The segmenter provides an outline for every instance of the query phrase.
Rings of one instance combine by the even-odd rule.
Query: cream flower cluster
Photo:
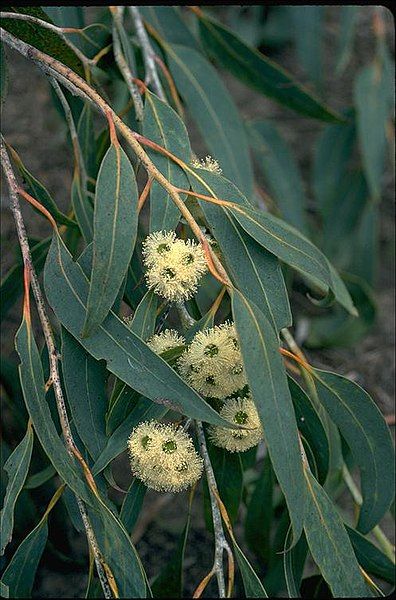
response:
[[[229,421],[252,429],[235,429],[212,426],[209,429],[209,437],[213,444],[232,452],[243,452],[258,444],[263,438],[263,431],[257,411],[253,401],[250,397],[226,400],[220,411],[220,415]]]
[[[196,390],[206,396],[223,399],[246,386],[246,379],[234,324],[226,323],[197,333],[187,350],[183,353],[178,362],[179,371],[184,379]]]
[[[195,158],[191,163],[192,166],[197,169],[201,169],[205,170],[219,174],[222,174],[222,170],[217,160],[208,155],[205,159],[201,159]]]
[[[167,329],[162,332],[158,334],[154,334],[147,342],[147,344],[155,353],[160,354],[166,351],[180,346],[185,345],[185,341],[184,337],[180,336],[177,331],[171,329]]]
[[[144,240],[142,249],[144,262],[147,268],[146,277],[148,287],[153,289],[155,293],[170,301],[181,302],[189,299],[196,292],[198,282],[207,269],[205,257],[202,247],[191,240],[185,241],[176,237],[175,232],[165,232],[161,231],[152,233]]]
[[[183,429],[172,424],[165,424],[153,421],[141,423],[133,429],[128,441],[128,446],[132,471],[134,475],[145,483],[149,487],[157,491],[179,492],[194,484],[201,477],[203,466],[202,458],[196,452],[192,439]]]

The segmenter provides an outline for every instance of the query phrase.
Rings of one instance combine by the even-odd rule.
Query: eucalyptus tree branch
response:
[[[122,50],[121,36],[123,31],[123,26],[122,19],[124,7],[118,6],[112,6],[110,8],[113,19],[112,38],[113,36],[113,51],[116,62],[122,74],[134,104],[136,117],[137,121],[143,121],[143,103],[129,66]]]
[[[50,380],[53,386],[62,432],[68,453],[82,464],[85,474],[88,468],[77,447],[73,438],[67,413],[65,401],[61,384],[58,365],[59,355],[56,348],[51,327],[37,275],[33,264],[25,226],[18,197],[19,187],[10,162],[3,137],[1,137],[0,149],[2,166],[9,190],[10,196],[10,207],[14,217],[17,232],[18,240],[22,254],[25,269],[29,274],[34,297],[49,356],[50,370]],[[105,598],[112,598],[111,589],[104,569],[102,565],[102,559],[93,530],[89,521],[85,507],[81,499],[76,496],[78,505],[88,540],[94,556],[97,570]]]
[[[145,67],[145,83],[149,84],[151,81],[155,92],[164,102],[166,99],[158,74],[155,62],[155,53],[152,47],[148,36],[144,27],[142,19],[139,10],[137,6],[128,6],[135,27],[136,33],[140,43]]]
[[[66,32],[78,32],[79,30],[75,28],[62,28],[32,15],[9,12],[0,12],[0,18],[7,18],[21,20],[39,25],[40,26],[56,33],[64,42],[76,55],[81,61],[85,67],[89,67],[95,63],[83,54],[78,47],[75,46],[65,35]]]
[[[223,563],[223,551],[226,551],[229,557],[232,556],[232,551],[225,537],[222,523],[222,519],[215,493],[219,496],[217,485],[207,448],[202,422],[196,421],[198,435],[201,452],[204,462],[204,466],[208,484],[211,506],[215,540],[215,554],[213,567],[210,574],[216,574],[220,598],[225,598],[226,594],[225,581]],[[208,583],[209,579],[204,579],[204,586]]]
[[[175,188],[157,168],[151,160],[139,142],[140,135],[129,128],[115,112],[91,86],[72,70],[53,58],[35,48],[4,30],[0,28],[2,41],[36,63],[46,74],[54,77],[72,93],[91,103],[100,112],[108,118],[110,117],[121,134],[130,146],[149,174],[167,191],[189,225],[194,234],[200,242],[207,258],[209,270],[220,281],[227,286],[233,286],[224,268],[207,241],[197,222],[186,206]]]

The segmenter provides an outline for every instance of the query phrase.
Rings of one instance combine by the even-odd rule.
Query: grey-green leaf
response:
[[[387,581],[393,585],[395,582],[395,564],[369,540],[356,530],[346,525],[346,529],[354,549],[356,557],[360,565],[368,572]]]
[[[387,150],[387,130],[389,115],[386,72],[381,65],[373,63],[360,71],[355,81],[354,96],[357,114],[357,126],[361,152],[368,183],[373,199],[378,200],[381,193],[383,175]]]
[[[233,543],[233,547],[236,558],[242,577],[245,593],[247,598],[267,598],[268,595],[255,571],[237,543],[234,538]]]
[[[195,50],[183,46],[171,45],[166,45],[165,49],[167,54],[170,68],[178,89],[185,101],[188,109],[202,135],[206,146],[213,157],[218,160],[225,176],[231,178],[248,197],[253,194],[253,173],[246,133],[238,111],[229,93],[215,70],[205,58]]]
[[[359,568],[350,540],[337,510],[326,493],[309,471],[305,468],[306,492],[307,501],[304,527],[309,549],[324,578],[329,585],[335,597],[351,597],[356,598],[368,596],[368,589]]]
[[[229,29],[216,21],[206,16],[200,20],[200,27],[201,37],[206,48],[221,66],[228,69],[232,74],[240,79],[247,85],[269,97],[279,103],[304,115],[326,121],[338,121],[340,117],[311,92],[297,81],[284,69],[261,53],[246,44]]]
[[[37,569],[47,541],[48,531],[47,518],[44,518],[22,542],[19,546],[2,576],[2,583],[8,587],[9,597],[14,598],[27,598],[31,597],[31,593]]]
[[[94,212],[85,190],[83,190],[79,175],[76,170],[73,177],[71,189],[71,202],[79,228],[86,244],[91,244],[93,237],[93,218]]]
[[[299,231],[272,215],[245,207],[237,209],[233,208],[224,210],[230,211],[245,230],[261,245],[282,260],[300,272],[322,290],[327,293],[331,288],[336,298],[347,311],[356,315],[356,310],[344,283],[325,257],[315,245],[302,235]]]
[[[128,490],[121,507],[120,515],[120,519],[127,531],[131,534],[139,515],[147,488],[139,479],[134,478]]]
[[[258,243],[248,235],[244,231],[229,212],[220,207],[205,201],[200,201],[201,207],[213,233],[215,238],[219,245],[228,271],[234,284],[249,298],[256,304],[260,306],[276,331],[291,325],[292,319],[285,283],[278,259],[273,254],[262,249]],[[242,206],[249,206],[248,201],[232,183],[220,175],[208,172],[196,170],[199,180],[191,176],[190,181],[193,190],[199,193],[232,201]]]
[[[166,103],[148,91],[145,95],[145,105],[143,127],[144,135],[184,161],[189,163],[191,159],[191,149],[187,131],[183,122],[174,110]],[[150,193],[150,231],[167,230],[174,230],[180,217],[180,212],[166,190],[156,182],[153,182]],[[183,170],[172,160],[156,151],[148,150],[151,159],[157,167],[173,185],[179,188],[188,188],[188,179]]]
[[[4,470],[8,475],[7,489],[1,514],[0,537],[1,535],[0,554],[4,554],[5,548],[12,538],[14,522],[14,510],[15,504],[24,484],[29,468],[33,446],[33,430],[30,420],[24,437],[8,458],[4,465]]]
[[[71,256],[59,236],[55,235],[46,262],[44,281],[47,299],[61,323],[94,358],[106,360],[108,369],[131,387],[152,400],[160,400],[165,399],[182,412],[190,417],[220,425],[228,424],[195,391],[190,388],[166,362],[156,354],[111,311],[94,335],[83,339],[80,334],[85,317],[88,291],[88,282],[78,264],[74,263]]]
[[[104,320],[115,300],[127,271],[132,255],[136,239],[138,218],[137,211],[138,192],[133,168],[127,156],[118,143],[114,142],[106,152],[99,170],[96,187],[94,217],[93,260],[86,318],[83,329],[84,338],[90,336]]]
[[[297,54],[300,63],[310,80],[315,85],[317,89],[321,89],[323,73],[323,46],[325,29],[324,18],[324,6],[316,5],[298,5],[288,7],[292,18],[294,38]]]
[[[276,128],[268,121],[253,121],[248,124],[249,137],[252,146],[257,156],[257,163],[262,168],[264,177],[268,185],[272,197],[279,208],[284,219],[302,232],[306,231],[307,227],[305,212],[307,204],[302,177],[297,162],[290,149]]]
[[[167,5],[165,6],[147,6],[141,5],[139,8],[144,18],[156,31],[164,40],[170,43],[186,45],[199,50],[199,44],[181,16],[179,7]]]
[[[62,371],[65,383],[68,401],[73,418],[73,422],[79,436],[94,460],[98,457],[107,442],[105,427],[105,415],[107,406],[106,385],[107,372],[103,364],[97,361],[89,354],[83,348],[66,330],[62,328]]]
[[[318,208],[325,219],[333,207],[338,205],[338,198],[339,190],[342,180],[346,173],[356,137],[355,125],[353,121],[345,124],[334,124],[326,126],[318,137],[315,146],[315,150],[312,171],[312,183]]]
[[[223,448],[219,448],[211,444],[208,445],[209,454],[220,496],[227,510],[228,515],[232,524],[236,520],[242,496],[243,484],[243,473],[241,459],[239,453],[231,453]]]
[[[387,425],[378,408],[367,393],[360,386],[344,377],[333,373],[315,369],[314,374],[319,398],[351,449],[355,461],[360,468],[363,503],[360,510],[358,528],[363,533],[367,533],[378,523],[390,506],[394,496],[394,451],[391,436]]]
[[[275,473],[286,500],[293,528],[293,541],[297,542],[302,531],[304,510],[304,486],[296,420],[283,363],[279,350],[278,338],[269,322],[257,306],[250,302],[238,291],[234,290],[232,296],[232,311],[240,343],[247,378],[263,427],[264,437]]]
[[[315,465],[318,471],[318,479],[320,483],[324,483],[328,472],[329,464],[329,444],[324,426],[320,417],[313,403],[309,397],[296,381],[292,377],[288,376],[288,383],[296,414],[298,428],[304,438],[308,443],[314,454]]]

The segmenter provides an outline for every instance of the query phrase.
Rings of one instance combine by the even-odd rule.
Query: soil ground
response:
[[[41,182],[45,183],[61,209],[65,209],[68,203],[72,165],[62,126],[48,94],[48,85],[39,71],[24,59],[12,52],[7,52],[10,70],[8,97],[2,113],[2,130],[9,144],[15,147],[25,163]],[[381,257],[375,294],[378,305],[378,318],[375,325],[363,341],[352,348],[312,351],[307,352],[311,362],[317,366],[331,368],[356,380],[372,394],[384,414],[389,415],[394,412],[394,225],[393,182],[391,170],[384,175],[384,193],[381,206],[380,253]],[[307,175],[311,158],[312,144],[321,126],[315,122],[285,113],[281,108],[224,74],[225,82],[245,117],[274,119],[293,147],[302,170]],[[150,579],[168,559],[184,524],[186,499],[184,494],[176,497],[162,508],[157,517],[146,529],[136,545]],[[361,65],[369,61],[373,51],[373,38],[370,26],[370,6],[362,8],[352,60],[344,75],[337,80],[330,69],[326,69],[325,96],[328,104],[337,110],[351,102],[353,76]],[[206,530],[198,499],[195,500],[190,537],[187,546],[185,582],[185,594],[191,594],[197,583],[210,568],[212,559],[212,540]],[[71,587],[71,574],[52,567],[44,561],[35,591],[36,597],[67,597],[71,594],[78,598],[84,593],[85,573],[74,573]],[[12,263],[16,250],[16,236],[8,204],[8,195],[3,187],[1,201],[2,275],[6,272]],[[9,314],[2,332],[2,351],[7,355],[12,352],[13,340],[20,318],[20,305]],[[28,208],[23,209],[29,236],[43,237],[51,232],[45,222]],[[298,68],[292,46],[285,46],[272,57],[304,81],[304,73]],[[330,7],[325,50],[326,62],[331,63],[331,53],[337,31],[338,7]],[[189,129],[193,147],[198,155],[206,154],[192,124]],[[149,493],[145,501],[145,514],[153,511],[159,495]],[[85,555],[85,541],[72,534],[72,547]],[[394,536],[393,521],[386,519],[384,527],[390,537]],[[393,24],[389,23],[390,44]],[[208,593],[216,591],[209,587]]]

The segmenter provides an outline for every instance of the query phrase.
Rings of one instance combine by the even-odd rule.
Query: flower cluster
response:
[[[257,411],[253,401],[250,397],[226,400],[220,411],[220,415],[229,421],[241,425],[250,429],[234,429],[215,426],[211,426],[209,430],[209,437],[213,444],[232,452],[243,452],[258,444],[263,438],[263,431]]]
[[[134,475],[140,479],[149,487],[158,491],[164,491],[179,492],[194,484],[201,477],[203,466],[202,459],[195,450],[192,439],[183,429],[172,424],[164,424],[154,421],[140,423],[132,432],[128,441],[128,446],[132,471]]]
[[[147,268],[146,277],[148,287],[154,289],[155,293],[170,301],[181,302],[190,299],[197,289],[197,284],[207,269],[205,257],[202,247],[191,240],[185,241],[176,237],[175,232],[154,232],[148,236],[143,243],[143,254],[144,262]]]
[[[191,163],[193,167],[197,169],[201,169],[205,170],[219,174],[222,174],[222,170],[217,160],[208,155],[205,159],[201,159],[195,158]]]
[[[167,329],[162,332],[158,334],[154,334],[147,342],[147,344],[155,353],[160,354],[166,351],[180,346],[185,345],[185,339],[177,333],[179,332],[172,329]]]
[[[206,396],[222,399],[242,389],[246,384],[246,379],[234,323],[226,323],[197,333],[187,350],[183,353],[178,362],[179,371],[184,379],[196,390]]]

